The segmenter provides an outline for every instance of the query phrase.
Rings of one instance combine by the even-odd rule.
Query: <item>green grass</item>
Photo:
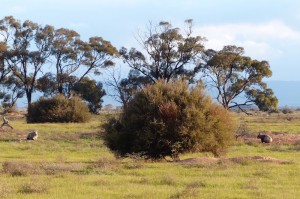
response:
[[[14,129],[5,128],[0,133],[0,159],[1,165],[0,198],[27,198],[34,199],[53,198],[57,199],[62,198],[138,198],[214,198],[298,198],[300,194],[300,163],[299,148],[292,145],[263,145],[258,142],[250,145],[238,142],[228,150],[227,158],[250,156],[265,156],[292,162],[285,164],[270,162],[259,162],[251,160],[235,161],[222,161],[218,163],[207,164],[160,162],[153,162],[131,159],[116,159],[112,153],[105,147],[101,138],[101,124],[107,120],[107,115],[94,116],[91,122],[80,124],[26,124],[24,118],[11,118]],[[286,120],[285,116],[279,117],[275,115],[267,116],[243,116],[236,116],[248,124],[249,129],[254,133],[261,131],[272,131],[281,132],[284,126],[284,122],[288,121],[290,130],[286,133],[297,134],[300,123],[299,119]],[[35,129],[39,130],[39,141],[24,141],[27,133]],[[181,159],[206,156],[213,156],[208,153],[200,153],[196,154],[184,154]]]
[[[255,133],[261,131],[277,132],[281,132],[293,134],[300,134],[300,112],[294,112],[296,113],[288,114],[276,113],[272,114],[262,113],[255,114],[251,116],[247,116],[240,114],[237,116],[240,118],[240,122],[245,123],[246,123],[250,130]]]

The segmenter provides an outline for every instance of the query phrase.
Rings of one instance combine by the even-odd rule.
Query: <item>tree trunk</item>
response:
[[[32,92],[27,90],[26,89],[26,94],[28,105],[28,110],[31,106],[32,98]]]

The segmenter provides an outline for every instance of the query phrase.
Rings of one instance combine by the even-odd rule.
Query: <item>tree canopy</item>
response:
[[[103,86],[101,82],[97,82],[86,77],[85,77],[81,80],[83,81],[78,82],[74,85],[73,90],[78,94],[86,101],[87,101],[90,112],[94,113],[98,113],[99,111],[102,107],[102,101],[103,103],[102,97],[106,94],[104,90],[103,91]]]
[[[268,88],[264,80],[272,75],[271,67],[267,61],[259,61],[244,55],[244,48],[235,46],[227,46],[218,51],[204,48],[205,38],[194,34],[192,20],[186,20],[184,28],[173,27],[171,23],[163,21],[154,26],[151,22],[145,32],[140,32],[137,39],[141,46],[128,49],[123,46],[119,51],[108,41],[99,36],[90,37],[87,42],[80,39],[80,34],[73,30],[64,28],[56,29],[48,24],[43,26],[28,20],[23,22],[18,21],[11,15],[0,20],[0,99],[9,106],[14,104],[18,98],[25,95],[30,106],[32,99],[32,95],[36,90],[40,91],[46,96],[52,96],[60,94],[70,98],[75,85],[87,85],[86,78],[92,74],[94,78],[101,73],[101,69],[115,65],[115,58],[119,58],[131,69],[127,78],[122,79],[113,75],[111,81],[107,84],[112,91],[106,91],[126,107],[136,91],[141,89],[147,84],[155,84],[159,79],[167,82],[177,79],[186,79],[192,84],[200,80],[209,88],[215,88],[217,95],[215,99],[227,109],[238,108],[243,111],[246,105],[256,105],[261,111],[272,111],[277,110],[278,101],[272,89]],[[102,88],[96,80],[90,84],[91,88]],[[100,104],[103,101],[96,99]]]
[[[198,36],[192,36],[192,20],[186,20],[187,27],[184,34],[182,34],[179,28],[173,28],[169,22],[161,22],[156,26],[150,25],[148,30],[143,35],[139,35],[139,41],[143,50],[144,51],[140,51],[135,48],[128,49],[124,47],[121,48],[119,52],[121,57],[126,64],[133,69],[140,72],[142,76],[146,76],[153,82],[160,79],[168,81],[179,76],[184,76],[187,78],[192,78],[197,73],[194,70],[201,53],[204,49],[203,42],[205,38]]]
[[[53,35],[53,27],[47,25],[43,27],[31,21],[27,20],[22,23],[10,16],[0,20],[0,30],[1,34],[4,39],[3,43],[4,42],[7,47],[5,51],[3,56],[4,62],[15,77],[21,82],[27,98],[28,104],[30,106],[32,99],[32,94],[35,88],[36,79],[38,75],[41,71],[42,66],[46,63],[47,59],[50,55],[49,49],[50,47]]]
[[[35,90],[42,91],[45,96],[52,96],[59,93],[69,97],[74,85],[80,83],[85,77],[91,73],[97,75],[101,74],[100,69],[115,65],[113,60],[118,54],[117,49],[108,41],[98,36],[92,37],[86,42],[81,40],[79,34],[73,30],[63,28],[57,29],[49,25],[42,26],[29,20],[22,22],[9,15],[0,21],[0,85],[6,89],[11,88],[15,85],[12,92],[18,93],[16,99],[21,96],[22,90],[26,95],[29,107],[32,101],[32,95]],[[9,82],[5,82],[11,74],[13,77]],[[9,98],[1,94],[0,97],[5,99]]]
[[[222,50],[218,51],[210,50],[205,51],[204,58],[205,63],[200,65],[205,76],[203,80],[207,86],[216,89],[218,102],[223,105],[225,109],[238,108],[244,110],[243,106],[256,104],[261,111],[272,111],[277,110],[278,101],[271,88],[267,88],[267,84],[263,82],[263,79],[271,76],[272,74],[269,63],[266,61],[262,61],[254,60],[247,56],[243,56],[245,50],[241,47],[231,46],[225,46]],[[239,98],[244,95],[243,99]]]

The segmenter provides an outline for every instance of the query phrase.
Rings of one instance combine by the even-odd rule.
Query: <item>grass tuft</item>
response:
[[[42,193],[47,193],[49,189],[49,185],[48,185],[47,181],[43,181],[37,178],[33,178],[28,182],[22,183],[18,191],[18,192],[23,194]]]
[[[121,162],[120,161],[113,158],[103,157],[102,157],[95,162],[91,164],[87,167],[87,169],[99,171],[103,172],[108,171],[117,171],[119,170],[121,166]]]
[[[199,189],[202,187],[206,187],[206,183],[200,182],[193,182],[189,184],[188,184],[183,191],[174,195],[170,197],[170,199],[174,199],[187,198],[198,198],[199,196]]]
[[[27,176],[31,174],[36,174],[40,173],[40,169],[31,163],[23,162],[10,161],[6,161],[2,164],[3,170],[3,172],[11,175],[12,176]]]

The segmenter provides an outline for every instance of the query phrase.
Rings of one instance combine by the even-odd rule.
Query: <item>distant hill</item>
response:
[[[300,107],[300,81],[267,81],[268,87],[272,88],[275,94],[279,100],[279,107],[286,106],[286,105],[290,107]]]

